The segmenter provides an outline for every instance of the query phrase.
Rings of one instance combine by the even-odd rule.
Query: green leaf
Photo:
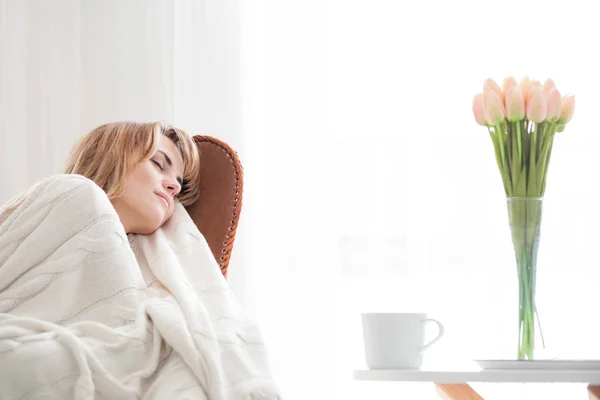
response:
[[[537,175],[542,177],[538,179],[541,181],[540,196],[544,196],[543,195],[545,191],[547,176],[552,150],[553,145],[554,133],[551,133],[548,141],[549,145],[547,147],[546,152],[544,156],[543,168],[540,168],[540,172],[539,170]]]
[[[495,156],[497,163],[499,171],[502,172],[503,168],[502,167],[502,160],[500,151],[499,146],[499,142],[496,133],[492,131],[490,131],[490,137],[493,143]]]
[[[518,182],[517,182],[515,187],[514,196],[519,197],[526,197],[527,195],[527,172],[526,168],[523,168],[520,173],[519,175]]]
[[[502,158],[499,146],[500,146],[498,138],[496,132],[492,129],[488,129],[493,144],[495,157],[498,169],[500,173],[503,183],[504,188],[505,186],[505,193],[506,191],[506,184],[503,169],[502,162]]]
[[[537,140],[538,138],[536,153],[536,158],[540,158],[543,151],[543,146],[546,141],[547,141],[547,137],[546,133],[547,123],[543,122],[539,124],[538,123],[536,128],[537,134]]]
[[[526,126],[526,121],[520,121],[520,129],[522,141],[522,148],[523,158],[522,165],[526,167],[529,165],[530,154],[531,136],[527,133]]]
[[[494,128],[497,135],[499,145],[498,147],[500,151],[501,158],[502,168],[503,181],[505,185],[505,191],[510,194],[511,184],[510,186],[511,179],[510,168],[507,157],[506,141],[502,125],[498,125]]]
[[[529,136],[531,142],[529,148],[529,162],[526,164],[528,169],[528,176],[527,191],[529,196],[533,196],[533,194],[536,190],[537,186],[536,171],[537,149],[539,138],[538,140],[538,135],[537,126],[534,125],[534,129]]]
[[[518,138],[515,129],[513,129],[509,132],[511,144],[511,158],[510,162],[511,170],[511,177],[518,177],[520,174],[520,161],[518,147],[519,147],[518,142]],[[513,190],[516,191],[517,186],[516,186],[518,182],[513,178]]]

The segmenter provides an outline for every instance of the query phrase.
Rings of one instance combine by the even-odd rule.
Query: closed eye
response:
[[[152,160],[154,164],[156,164],[162,172],[163,169],[164,171],[164,169],[163,165],[159,162],[155,160]]]

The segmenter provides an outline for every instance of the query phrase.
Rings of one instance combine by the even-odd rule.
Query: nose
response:
[[[181,190],[181,186],[175,177],[170,176],[165,178],[163,182],[163,188],[168,192],[171,197],[175,197],[180,191]]]

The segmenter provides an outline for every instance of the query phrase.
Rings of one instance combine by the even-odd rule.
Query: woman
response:
[[[88,291],[81,291],[81,297],[72,296],[66,302],[52,294],[58,291],[51,286],[60,282],[54,278],[41,287],[32,283],[54,276],[72,280],[69,285],[96,284],[111,267],[118,271],[130,270],[130,274],[118,289],[135,288],[139,291],[144,287],[132,250],[136,234],[149,235],[155,232],[173,216],[177,203],[184,206],[194,202],[198,195],[199,156],[192,138],[181,130],[158,123],[117,122],[100,126],[84,136],[74,148],[68,159],[65,174],[51,176],[33,185],[29,190],[0,209],[0,312],[18,316],[39,318],[48,322],[61,324],[85,320],[92,320],[113,327],[132,316],[126,315],[117,318],[108,312],[88,313],[93,302],[103,297],[101,293],[92,301]],[[90,273],[91,268],[82,268],[78,276],[65,274],[65,269],[88,265],[98,260],[99,272]],[[58,299],[59,305],[49,310],[44,305]],[[45,288],[53,289],[44,292],[47,297],[37,295]]]
[[[198,195],[198,180],[199,158],[194,141],[183,131],[157,123],[119,122],[100,126],[81,139],[69,157],[65,173],[80,174],[90,179],[106,192],[118,215],[127,233],[150,234],[160,227],[173,215],[175,202],[179,202],[185,206],[194,202]]]
[[[120,122],[101,126],[82,138],[69,157],[66,173],[46,178],[0,213],[0,399],[44,398],[153,399],[178,398],[217,399],[280,399],[280,395],[270,375],[264,343],[258,327],[246,317],[232,295],[206,242],[183,207],[197,199],[199,159],[193,140],[180,130],[157,123]]]

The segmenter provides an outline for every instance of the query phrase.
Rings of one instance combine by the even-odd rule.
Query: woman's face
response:
[[[117,198],[113,199],[112,203],[124,226],[126,233],[145,234],[151,234],[164,224],[172,215],[174,211],[175,196],[180,193],[183,173],[183,160],[175,144],[167,137],[160,135],[157,152],[148,160],[141,162],[127,179],[123,193]]]

